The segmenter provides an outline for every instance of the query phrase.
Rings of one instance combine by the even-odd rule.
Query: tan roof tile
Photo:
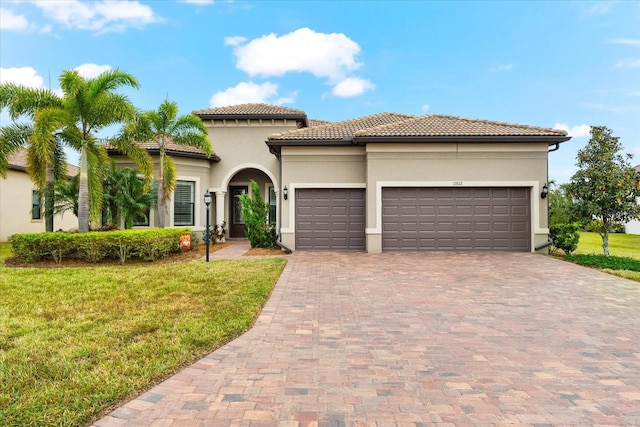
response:
[[[302,140],[320,140],[324,141],[335,140],[342,140],[346,138],[350,138],[359,130],[380,126],[406,120],[415,116],[395,113],[382,113],[378,114],[339,122],[330,123],[271,135],[267,138],[271,141]]]
[[[316,119],[308,119],[309,123],[308,126],[311,127],[319,126],[327,124],[332,123],[331,121]]]
[[[239,116],[257,116],[261,115],[268,116],[288,116],[297,117],[306,116],[306,113],[302,110],[294,109],[280,106],[261,103],[250,103],[246,104],[210,108],[208,109],[194,110],[193,114],[198,116],[205,115]]]
[[[509,136],[567,136],[566,132],[561,130],[500,122],[457,117],[444,115],[427,115],[402,121],[360,130],[355,133],[355,137],[444,137]]]
[[[23,148],[19,148],[19,149],[13,152],[8,158],[8,165],[10,169],[26,170],[27,162],[27,149]],[[67,175],[70,177],[77,175],[79,171],[79,167],[71,164],[67,163]]]

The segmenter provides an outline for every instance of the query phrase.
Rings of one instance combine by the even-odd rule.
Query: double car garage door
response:
[[[427,250],[494,251],[529,251],[531,235],[530,192],[529,188],[473,188],[463,187],[441,188],[400,188],[390,187],[382,189],[382,247],[384,251],[397,250],[423,251]],[[365,250],[365,189],[297,189],[296,194],[296,250],[320,249]]]

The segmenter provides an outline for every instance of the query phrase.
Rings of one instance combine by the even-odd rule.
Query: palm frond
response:
[[[163,189],[162,200],[168,200],[175,188],[177,179],[177,172],[175,164],[172,158],[167,156],[164,161],[164,165],[162,173],[163,175]]]
[[[29,138],[33,130],[32,126],[24,123],[12,123],[1,128],[0,129],[0,176],[6,178],[7,174],[9,157],[20,148],[28,145]]]

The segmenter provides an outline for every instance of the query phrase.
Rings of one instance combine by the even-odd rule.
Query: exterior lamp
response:
[[[210,234],[210,223],[209,218],[210,206],[212,199],[211,194],[207,191],[204,195],[204,201],[206,208],[206,224],[204,237],[206,248],[206,262],[209,262],[209,256]]]
[[[283,196],[284,200],[287,200],[288,198],[288,190],[286,186],[285,186],[283,190]]]
[[[548,185],[545,183],[542,189],[541,195],[540,195],[542,199],[545,199],[547,197],[548,193]]]

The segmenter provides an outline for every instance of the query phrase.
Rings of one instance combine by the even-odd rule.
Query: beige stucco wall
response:
[[[382,212],[381,189],[385,187],[420,186],[447,187],[465,186],[470,187],[527,187],[531,189],[532,235],[532,248],[547,241],[548,232],[547,203],[539,197],[542,186],[547,180],[547,159],[548,147],[546,143],[450,143],[432,144],[376,143],[367,145],[367,251],[372,252],[380,252],[382,248]]]
[[[547,157],[548,147],[546,143],[370,143],[366,146],[328,147],[282,147],[282,185],[289,188],[289,200],[282,202],[282,241],[291,248],[295,250],[295,190],[301,188],[366,188],[367,206],[367,252],[380,252],[382,248],[381,213],[381,189],[386,186],[414,186],[527,187],[531,189],[532,234],[532,248],[547,241],[548,231],[546,200],[542,200],[539,195],[542,187],[547,180]]]
[[[282,201],[281,215],[282,221],[281,235],[283,243],[291,249],[295,249],[295,190],[303,188],[364,188],[366,184],[366,166],[365,147],[355,146],[338,146],[334,147],[282,147],[282,187],[287,186],[289,194],[288,201]]]
[[[31,220],[32,198],[32,192],[35,188],[29,176],[26,172],[9,169],[7,179],[0,178],[0,241],[6,241],[12,234],[31,232],[45,232],[45,223],[44,219],[36,220]],[[71,211],[61,215],[54,216],[54,229],[70,230],[78,228],[78,221]]]

